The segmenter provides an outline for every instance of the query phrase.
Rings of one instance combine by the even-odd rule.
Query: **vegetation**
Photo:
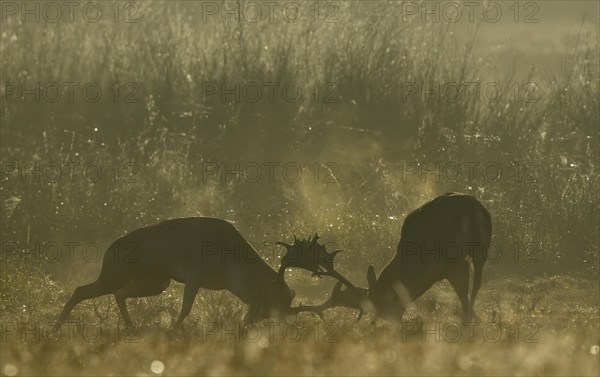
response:
[[[547,73],[496,64],[493,55],[483,55],[476,49],[477,25],[467,28],[442,23],[400,22],[402,9],[391,2],[341,2],[333,23],[320,17],[318,22],[221,22],[217,16],[205,20],[200,3],[148,1],[136,5],[136,22],[22,22],[11,16],[2,24],[1,183],[1,297],[3,332],[0,373],[26,375],[160,374],[162,361],[165,374],[362,374],[598,374],[598,333],[599,213],[599,73],[597,35],[583,31],[570,41],[559,71]],[[398,341],[404,330],[382,322],[354,324],[352,313],[339,308],[326,313],[331,325],[305,313],[297,321],[309,331],[298,343],[279,335],[272,341],[247,342],[217,337],[202,341],[203,323],[236,326],[245,310],[234,296],[218,292],[200,292],[185,334],[171,335],[142,328],[165,329],[180,304],[181,290],[176,284],[159,297],[136,300],[131,314],[142,325],[133,342],[106,337],[98,341],[25,339],[12,333],[13,326],[51,324],[73,288],[96,277],[103,250],[120,234],[164,219],[191,216],[212,216],[231,220],[275,269],[281,251],[274,243],[319,232],[331,249],[341,248],[336,267],[358,285],[366,286],[365,273],[370,263],[379,271],[394,253],[404,216],[426,201],[448,190],[475,194],[493,215],[494,243],[501,252],[484,267],[484,284],[475,307],[485,322],[512,328],[531,322],[540,329],[537,343],[515,342],[507,335],[496,341]],[[458,321],[458,301],[443,284],[422,297],[405,319],[433,324]],[[79,321],[110,332],[119,328],[112,297],[78,305]],[[300,300],[320,302],[332,286],[303,272],[291,271],[289,279]],[[316,341],[310,336],[317,331],[335,331],[336,342]],[[501,90],[499,98],[473,87],[473,83]],[[66,90],[53,102],[53,82]],[[40,98],[23,92],[39,85]],[[97,86],[103,90],[97,101],[90,101]],[[72,101],[65,88],[76,82]],[[461,89],[455,100],[448,83]],[[301,88],[303,97],[293,100],[294,89]],[[259,100],[252,96],[257,87],[263,91]],[[81,92],[85,84],[93,83],[89,92]],[[426,93],[434,87],[440,97]]]

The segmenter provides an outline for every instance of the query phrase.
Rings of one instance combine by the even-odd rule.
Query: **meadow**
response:
[[[0,300],[1,311],[0,374],[8,375],[597,375],[600,371],[599,212],[599,67],[597,18],[575,24],[550,47],[538,41],[564,30],[544,22],[544,4],[539,2],[538,24],[517,23],[508,3],[502,2],[505,18],[490,31],[490,22],[425,22],[395,1],[302,3],[305,18],[290,23],[290,14],[275,12],[273,18],[251,23],[248,15],[223,17],[211,7],[248,7],[248,2],[149,1],[132,3],[100,3],[103,19],[93,23],[76,12],[73,20],[21,19],[3,7],[1,36],[1,219]],[[319,233],[329,249],[342,249],[335,266],[357,286],[366,286],[366,270],[370,263],[379,272],[395,252],[404,218],[413,209],[448,190],[474,194],[492,214],[495,254],[484,267],[484,282],[475,306],[482,320],[472,332],[459,321],[460,304],[447,283],[438,284],[410,307],[401,326],[368,317],[356,323],[356,313],[344,308],[330,309],[323,320],[307,312],[286,322],[266,323],[248,330],[240,326],[245,307],[230,293],[201,290],[181,332],[167,332],[181,304],[182,286],[174,284],[160,296],[129,301],[130,311],[138,326],[132,330],[119,323],[113,297],[82,302],[72,314],[72,322],[59,336],[48,331],[74,288],[96,278],[104,250],[118,235],[165,219],[192,216],[212,216],[230,220],[275,270],[282,252],[274,243]],[[290,271],[287,282],[299,293],[294,302],[320,303],[332,289],[332,280],[312,278],[307,271]],[[488,43],[514,27],[522,28],[516,58],[507,53],[511,42]],[[526,55],[530,46],[537,65],[522,64]],[[531,10],[520,3],[519,21]]]

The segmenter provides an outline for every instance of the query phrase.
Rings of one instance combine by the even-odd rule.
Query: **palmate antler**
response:
[[[362,314],[362,302],[367,298],[366,289],[356,287],[343,276],[334,269],[334,256],[342,250],[336,250],[330,253],[327,252],[324,246],[318,243],[319,237],[316,232],[313,238],[298,240],[294,235],[294,244],[290,245],[283,242],[277,242],[277,244],[286,247],[287,252],[282,259],[279,274],[283,277],[286,268],[295,267],[302,268],[313,272],[313,276],[330,276],[338,280],[338,282],[330,299],[321,305],[317,306],[305,306],[301,305],[292,309],[292,312],[297,313],[303,311],[310,311],[315,312],[321,316],[323,311],[328,308],[334,306],[346,306],[360,309]],[[349,288],[345,291],[341,291],[341,283]],[[344,293],[342,296],[340,292]]]
[[[312,305],[308,306],[300,304],[299,306],[292,308],[292,312],[296,314],[300,312],[312,312],[317,314],[322,319],[324,311],[330,308],[339,306],[348,307],[354,309],[359,310],[357,321],[361,319],[364,313],[366,302],[368,302],[368,289],[364,288],[356,288],[359,294],[358,296],[349,288],[342,290],[342,282],[338,281],[335,285],[329,299],[320,305]]]
[[[321,275],[327,275],[334,271],[334,265],[333,260],[335,255],[342,250],[336,250],[331,253],[327,253],[324,246],[318,243],[319,236],[316,232],[313,238],[298,240],[294,235],[294,244],[290,245],[283,242],[277,242],[277,244],[286,247],[287,252],[282,259],[279,271],[281,275],[286,268],[295,267],[306,269],[313,272],[313,276],[323,277]]]

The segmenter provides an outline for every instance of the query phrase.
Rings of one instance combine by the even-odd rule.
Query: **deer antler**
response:
[[[356,321],[359,322],[363,315],[365,310],[369,311],[368,304],[366,307],[365,303],[368,299],[368,289],[364,288],[357,288],[357,292],[354,292],[349,288],[342,290],[343,283],[341,281],[337,281],[328,300],[321,304],[308,306],[300,304],[299,306],[291,308],[290,313],[293,314],[297,314],[301,312],[312,312],[317,314],[320,318],[324,318],[323,312],[330,308],[340,306],[355,309],[359,311]],[[355,294],[358,292],[358,296]]]
[[[309,239],[309,247],[312,247],[318,245],[317,241],[318,241],[319,237],[320,238],[316,232],[315,235],[313,239],[311,240],[310,236]]]
[[[338,281],[330,299],[324,303],[318,306],[305,306],[301,305],[293,309],[292,312],[309,311],[315,312],[321,316],[323,311],[328,308],[334,306],[346,306],[356,308],[361,311],[359,318],[362,316],[362,307],[361,302],[368,297],[362,288],[358,288],[354,285],[338,272],[334,269],[334,256],[342,250],[336,250],[330,253],[326,251],[324,246],[318,243],[319,237],[316,232],[314,236],[307,239],[299,240],[294,236],[294,245],[289,245],[283,242],[276,243],[286,247],[287,252],[282,259],[281,266],[279,271],[282,276],[286,268],[291,267],[299,267],[313,272],[313,276],[321,277],[325,275],[333,277]],[[352,293],[346,294],[341,290],[341,284],[344,284]]]
[[[321,274],[327,269],[331,269],[333,266],[333,257],[335,253],[330,254],[326,252],[324,247],[316,242],[318,240],[318,236],[316,233],[314,238],[299,240],[294,236],[294,244],[290,245],[279,241],[275,243],[286,247],[287,252],[283,257],[281,261],[280,273],[288,267],[297,267],[306,269],[313,272],[313,276],[321,277]]]
[[[321,319],[325,318],[323,316],[323,311],[327,308],[321,308],[321,305],[317,306],[307,305],[302,305],[302,303],[299,304],[301,305],[294,307],[289,308],[289,313],[294,315],[299,313],[302,312],[311,312],[316,313]]]
[[[329,299],[323,303],[319,305],[315,305],[307,306],[300,304],[299,306],[292,308],[294,314],[305,311],[312,312],[316,313],[323,320],[323,312],[327,309],[332,307],[339,306],[336,304],[342,296],[343,292],[341,289],[342,282],[338,281],[335,285],[331,295]]]

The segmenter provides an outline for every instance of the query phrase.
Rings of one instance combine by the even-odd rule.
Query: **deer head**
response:
[[[256,296],[256,302],[250,304],[247,312],[243,320],[245,324],[259,322],[264,319],[271,318],[284,318],[288,313],[296,292],[287,285],[281,274],[277,274],[276,277],[264,283],[261,294]]]
[[[369,285],[368,292],[368,298],[377,316],[380,316],[384,318],[397,320],[402,318],[407,306],[404,303],[412,301],[409,293],[401,281],[395,281],[390,269],[384,269],[377,280],[373,266],[369,266],[367,273],[367,280]]]

